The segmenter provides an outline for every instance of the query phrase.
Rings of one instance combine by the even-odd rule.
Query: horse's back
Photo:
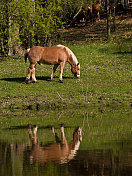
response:
[[[38,55],[43,51],[45,47],[37,46],[32,46],[34,47],[30,48],[29,53],[31,54]]]
[[[34,63],[35,62],[39,62],[45,64],[52,64],[50,65],[54,64],[52,65],[65,61],[63,60],[67,60],[67,55],[65,51],[65,48],[63,47],[58,46],[48,47],[35,46],[31,48],[29,52],[29,58],[30,62]]]
[[[34,64],[38,62],[40,60],[42,53],[44,49],[44,47],[36,46],[31,47],[33,48],[28,49],[28,58],[30,62],[30,63],[34,63]]]
[[[100,11],[100,9],[101,5],[99,4],[93,4],[92,6],[92,10],[95,11]]]

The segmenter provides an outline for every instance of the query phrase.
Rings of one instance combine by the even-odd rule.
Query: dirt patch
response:
[[[107,22],[106,18],[104,18],[99,21],[93,22],[89,22],[85,24],[83,23],[78,24],[74,27],[70,27],[66,29],[61,32],[61,37],[63,41],[63,43],[82,43],[91,42],[102,41],[106,41],[107,37]],[[114,33],[113,28],[113,18],[111,15],[111,34],[121,37],[129,38],[132,37],[132,15],[129,11],[129,13],[124,13],[117,16],[116,17],[116,30]]]

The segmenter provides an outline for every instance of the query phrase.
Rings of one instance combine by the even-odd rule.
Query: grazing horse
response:
[[[44,146],[38,144],[37,139],[37,128],[39,127],[35,126],[33,129],[33,134],[32,132],[31,125],[29,125],[28,131],[30,140],[32,144],[29,157],[30,159],[30,163],[39,162],[37,163],[44,164],[48,162],[54,161],[61,164],[66,163],[73,159],[76,154],[77,150],[79,149],[80,143],[82,140],[82,130],[79,126],[73,133],[73,139],[71,143],[69,145],[67,142],[64,132],[64,125],[61,125],[61,136],[62,140],[60,140],[57,134],[55,131],[54,127],[52,127],[52,133],[56,140],[56,143],[48,144]]]
[[[41,63],[50,65],[54,65],[53,70],[51,76],[51,81],[53,80],[53,76],[58,66],[60,65],[60,74],[59,79],[62,84],[63,82],[62,74],[66,61],[67,63],[68,61],[71,66],[71,70],[75,77],[80,77],[80,64],[79,64],[77,59],[73,52],[67,47],[62,45],[58,45],[51,47],[47,47],[35,46],[30,49],[27,49],[27,51],[25,54],[25,62],[26,62],[28,57],[30,64],[30,65],[28,69],[28,74],[26,78],[26,82],[29,83],[30,83],[30,76],[32,72],[32,80],[33,82],[37,82],[36,78],[35,77],[35,66],[38,62],[39,64]]]

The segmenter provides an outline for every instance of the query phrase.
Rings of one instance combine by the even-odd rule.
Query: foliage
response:
[[[7,1],[6,0],[2,0],[0,4],[0,38],[4,39],[4,44],[5,48],[8,48],[8,14],[7,10],[8,8]]]
[[[52,1],[48,0],[44,1],[34,0],[17,0],[7,1],[3,0],[1,3],[0,14],[0,20],[1,24],[0,35],[1,37],[5,38],[5,34],[6,32],[6,37],[9,42],[9,47],[13,47],[13,45],[17,45],[21,44],[25,47],[31,47],[31,46],[36,44],[40,44],[44,45],[45,43],[45,39],[49,38],[54,35],[56,31],[57,32],[58,27],[60,28],[62,25],[61,19],[61,15],[58,15],[62,9],[60,5],[61,1],[60,0]]]
[[[35,0],[12,0],[8,1],[6,0],[2,0],[1,4],[0,5],[0,36],[4,41],[4,46],[6,50],[7,53],[9,48],[10,55],[15,54],[19,49],[20,51],[21,45],[24,49],[35,45],[50,45],[51,39],[54,41],[57,37],[58,32],[63,26],[63,24],[70,24],[70,23],[73,18],[73,17],[78,11],[84,3],[87,3],[91,1],[89,0]]]

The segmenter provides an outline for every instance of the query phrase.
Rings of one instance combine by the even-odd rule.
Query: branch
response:
[[[58,92],[57,93],[59,97],[62,101],[64,100],[60,95]]]
[[[76,18],[79,14],[82,9],[82,4],[79,10],[74,16],[70,24],[70,25],[73,24]]]

